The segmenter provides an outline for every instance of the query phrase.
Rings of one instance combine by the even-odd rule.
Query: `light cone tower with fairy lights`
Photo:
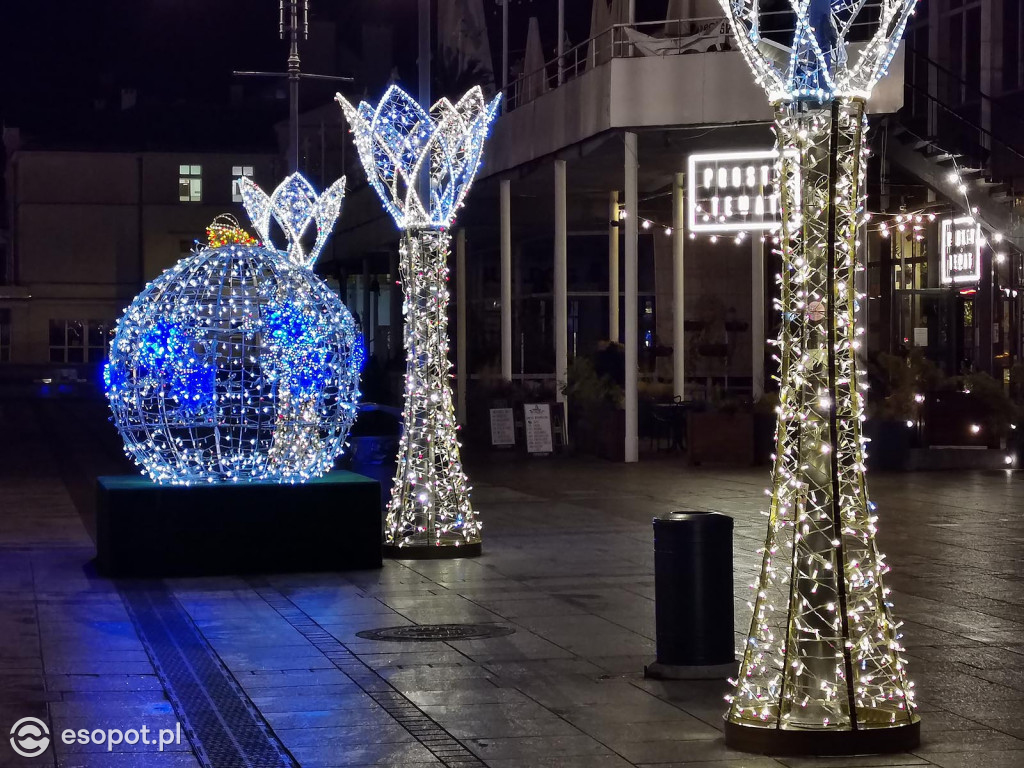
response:
[[[338,95],[369,182],[403,234],[400,247],[400,274],[404,295],[406,370],[403,431],[384,533],[386,554],[399,557],[447,557],[472,556],[481,553],[481,525],[470,503],[468,481],[462,466],[450,382],[447,327],[449,230],[481,163],[485,139],[498,109],[500,96],[487,103],[479,86],[470,90],[456,103],[441,98],[427,111],[397,86],[392,85],[375,108],[363,101],[356,107]]]
[[[919,720],[883,575],[888,571],[875,543],[876,515],[866,493],[863,436],[865,377],[856,364],[861,330],[855,325],[858,220],[863,214],[865,166],[865,102],[893,59],[915,0],[787,0],[797,22],[795,32],[764,32],[758,0],[720,0],[739,48],[775,108],[783,207],[781,296],[782,326],[778,342],[781,382],[768,530],[750,630],[726,720],[726,744],[741,750],[772,754],[841,754],[896,751],[914,747],[919,742]]]

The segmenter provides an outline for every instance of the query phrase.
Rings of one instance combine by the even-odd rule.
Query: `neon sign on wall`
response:
[[[981,227],[972,216],[942,220],[940,227],[940,254],[942,269],[941,278],[942,284],[961,283],[976,283],[980,281],[981,271],[981,246],[982,242]]]
[[[781,199],[776,164],[778,157],[777,150],[754,150],[737,152],[719,152],[690,155],[688,161],[688,189],[687,202],[689,231],[718,233],[743,231],[776,230],[781,226]]]

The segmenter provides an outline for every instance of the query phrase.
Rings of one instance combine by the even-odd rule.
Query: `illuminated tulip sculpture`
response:
[[[405,297],[405,346],[407,357],[403,435],[400,443],[396,475],[387,514],[385,544],[388,555],[407,557],[468,556],[480,553],[480,523],[470,505],[468,482],[461,463],[450,383],[447,330],[449,229],[480,165],[485,138],[498,109],[498,97],[487,104],[479,87],[473,88],[455,104],[443,98],[431,107],[429,114],[401,89],[392,85],[376,108],[362,101],[357,108],[338,95],[369,181],[403,234],[400,250],[400,275]],[[420,194],[429,187],[426,201]]]
[[[750,630],[726,724],[726,743],[739,749],[767,753],[847,753],[903,750],[918,744],[919,726],[898,633],[882,578],[887,569],[875,543],[875,514],[866,494],[862,429],[865,380],[855,361],[860,331],[855,324],[855,245],[864,196],[864,102],[894,56],[915,0],[788,0],[797,25],[794,33],[768,33],[760,16],[758,0],[720,0],[740,49],[775,108],[783,202],[781,300],[783,324],[780,336],[781,384],[769,526]],[[846,42],[852,31],[859,42]]]

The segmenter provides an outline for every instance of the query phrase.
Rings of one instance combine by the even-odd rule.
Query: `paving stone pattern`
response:
[[[659,458],[630,467],[586,460],[489,461],[470,465],[475,501],[484,522],[484,557],[457,561],[388,561],[379,572],[170,580],[155,584],[111,583],[92,570],[92,480],[98,472],[124,471],[98,406],[0,402],[0,766],[83,768],[181,768],[255,766],[272,754],[281,766],[490,766],[494,768],[624,768],[631,766],[714,768],[937,765],[946,768],[1024,768],[1024,475],[1013,472],[870,475],[897,614],[902,620],[923,719],[923,745],[912,754],[842,758],[773,759],[730,752],[720,737],[725,681],[659,682],[644,680],[641,669],[654,655],[652,516],[679,509],[715,509],[735,517],[736,644],[741,645],[749,616],[747,586],[758,570],[767,470],[694,469],[675,459]],[[53,744],[41,758],[18,758],[7,741],[10,725],[24,716],[38,716],[57,734],[65,729],[185,727],[186,739],[161,753],[142,745]],[[514,627],[514,634],[481,640],[402,642],[363,639],[356,633],[382,627],[467,622]],[[139,621],[139,594],[146,595],[164,630]],[[216,729],[245,747],[217,752]],[[160,660],[173,650],[189,662],[171,671]]]

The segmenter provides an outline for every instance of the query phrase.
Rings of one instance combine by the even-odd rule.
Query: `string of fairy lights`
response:
[[[927,226],[935,222],[939,217],[950,213],[950,205],[931,203],[909,211],[889,212],[863,210],[858,231],[865,234],[876,233],[883,238],[888,238],[894,233],[907,233],[917,241],[925,241]],[[753,236],[758,236],[761,242],[771,242],[776,245],[781,244],[777,228],[765,234],[755,235],[742,229],[734,233],[710,233],[686,232],[690,240],[703,239],[713,244],[723,241],[741,244]],[[963,197],[963,208],[969,215],[976,216],[979,210],[970,199],[969,184],[962,178],[962,169],[955,165],[948,173],[948,181]],[[1003,264],[1008,257],[1009,240],[999,231],[981,222],[981,226],[990,234],[982,241],[982,245],[990,244],[1001,248],[993,253],[996,263]],[[648,216],[638,215],[640,229],[645,232],[661,233],[670,238],[675,232],[675,227]],[[625,220],[630,215],[626,205],[620,204],[618,208],[618,220]]]
[[[498,110],[500,96],[487,103],[479,86],[469,90],[456,104],[442,98],[427,110],[394,84],[375,107],[363,101],[356,108],[340,95],[336,96],[346,117],[369,182],[403,234],[400,249],[400,274],[404,297],[406,365],[403,433],[400,441],[395,478],[385,524],[385,543],[406,552],[419,547],[457,548],[481,544],[481,524],[470,503],[468,480],[462,466],[451,386],[447,322],[449,229],[471,186],[481,162],[485,139]]]

